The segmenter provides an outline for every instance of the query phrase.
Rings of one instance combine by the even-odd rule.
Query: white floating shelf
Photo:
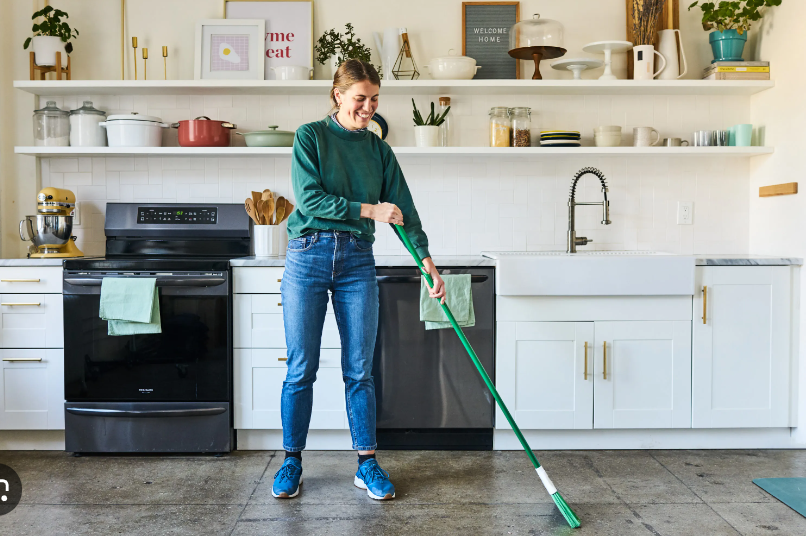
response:
[[[397,156],[442,156],[527,158],[570,156],[622,156],[626,157],[655,156],[712,157],[724,156],[745,157],[772,154],[775,148],[769,147],[614,147],[609,148],[591,147],[565,148],[536,147],[524,148],[458,147],[442,148],[395,147],[394,151]],[[177,147],[149,147],[127,148],[99,147],[61,147],[17,146],[14,153],[42,157],[205,157],[210,158],[233,157],[290,157],[292,149],[288,147],[271,148],[239,147],[214,148],[210,147],[189,148]]]
[[[619,80],[611,81],[587,80],[417,80],[411,81],[390,80],[382,82],[382,95],[433,95],[437,94],[472,95],[726,95],[751,95],[774,87],[774,81],[654,80],[650,81]],[[207,80],[171,80],[167,81],[151,80],[103,80],[37,81],[19,80],[14,82],[14,87],[32,94],[52,96],[78,95],[83,96],[109,94],[168,95],[172,94],[189,95],[239,94],[246,95],[291,94],[296,95],[326,95],[333,84],[328,80],[291,81]]]

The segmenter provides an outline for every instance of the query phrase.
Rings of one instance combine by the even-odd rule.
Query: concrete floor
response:
[[[201,456],[99,456],[75,458],[61,452],[0,451],[0,461],[16,470],[23,482],[23,498],[17,509],[0,518],[0,535],[104,534],[339,535],[453,534],[484,535],[554,534],[559,535],[806,535],[806,520],[753,484],[753,478],[806,476],[806,451],[744,450],[740,451],[609,451],[539,452],[538,457],[583,524],[577,531],[569,530],[522,452],[379,452],[379,460],[390,473],[398,491],[396,500],[376,503],[351,484],[357,460],[352,452],[304,452],[304,483],[299,497],[281,501],[270,496],[271,480],[281,461],[282,452],[237,452],[221,458]]]

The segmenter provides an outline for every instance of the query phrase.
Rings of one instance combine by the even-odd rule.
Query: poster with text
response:
[[[505,2],[463,2],[462,9],[463,54],[475,59],[477,65],[481,66],[474,79],[519,79],[519,61],[508,55],[509,47],[509,31],[519,19],[519,2]]]

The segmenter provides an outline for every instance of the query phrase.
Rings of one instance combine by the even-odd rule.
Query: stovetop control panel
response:
[[[217,224],[217,207],[209,206],[194,206],[174,206],[146,207],[140,206],[137,210],[137,224],[167,224],[171,225],[194,224]]]

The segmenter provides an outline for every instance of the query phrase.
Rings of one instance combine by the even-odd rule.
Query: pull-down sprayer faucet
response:
[[[567,235],[567,253],[577,253],[576,247],[586,245],[593,242],[585,237],[576,237],[575,222],[575,207],[578,205],[601,205],[603,208],[603,219],[601,223],[608,226],[611,222],[609,218],[609,202],[607,198],[608,189],[604,175],[600,170],[592,167],[586,167],[581,170],[574,176],[571,188],[568,204],[569,211],[568,218],[569,225]],[[575,192],[577,184],[580,178],[587,174],[592,174],[596,176],[600,179],[604,199],[603,202],[575,202]]]

